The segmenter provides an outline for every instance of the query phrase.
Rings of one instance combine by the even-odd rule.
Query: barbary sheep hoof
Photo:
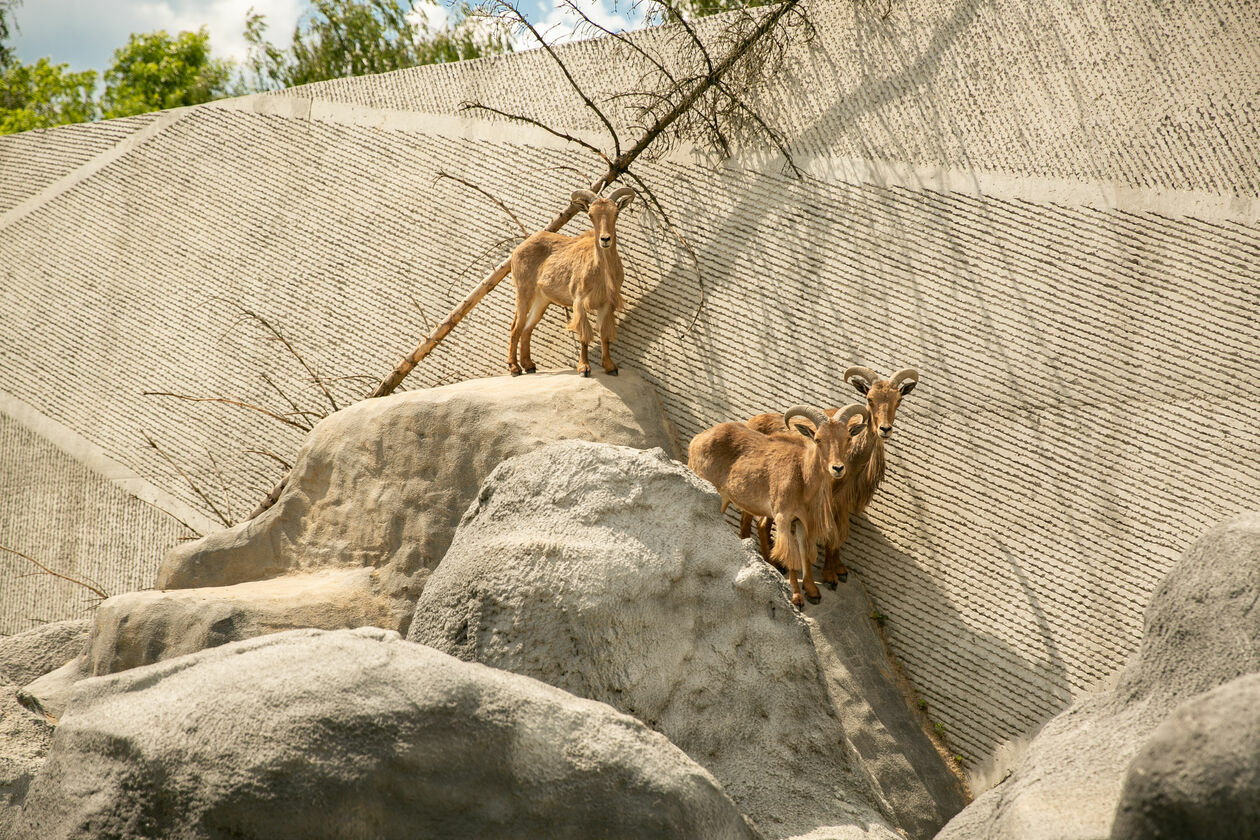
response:
[[[582,377],[590,377],[591,372],[589,367],[584,369],[579,368],[579,372]]]
[[[808,594],[805,596],[807,601],[812,604],[819,604],[821,601],[821,594],[809,595]]]
[[[848,571],[837,574],[837,578],[839,582],[846,582],[848,578]],[[835,584],[832,584],[832,588],[835,589]]]
[[[525,373],[530,374],[536,373],[538,367],[534,366],[530,366],[524,370]]]
[[[521,375],[522,371],[519,368],[511,367],[509,368],[511,376],[516,377]]]
[[[804,600],[799,596],[793,596],[792,603],[795,609],[799,612],[803,611],[804,607]]]
[[[836,581],[824,581],[824,585],[828,587],[832,591],[836,590],[838,585]]]
[[[608,371],[605,371],[608,376],[616,376],[619,374],[619,370],[616,368]]]

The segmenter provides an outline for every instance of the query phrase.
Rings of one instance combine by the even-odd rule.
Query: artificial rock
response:
[[[63,840],[112,837],[194,840],[229,837],[286,840],[485,837],[518,838],[704,838],[750,840],[756,836],[713,777],[657,733],[603,704],[585,700],[527,678],[464,662],[401,639],[395,631],[362,628],[339,631],[295,630],[240,642],[77,684],[48,756],[13,825],[14,840]]]
[[[832,699],[861,668],[855,659],[846,660],[853,671],[830,681],[820,663],[807,620],[792,608],[786,584],[722,518],[714,489],[663,452],[568,441],[503,462],[487,479],[419,600],[408,638],[460,657],[532,677],[630,713],[665,735],[718,778],[738,805],[768,837],[895,838],[894,823],[926,838],[957,809],[916,775],[873,771],[841,721],[860,718],[845,701],[869,705],[864,719],[883,749],[897,750],[900,738],[928,740],[915,725],[883,727],[879,717],[913,719],[900,693]],[[869,609],[864,606],[854,615],[829,618],[828,631],[841,638],[845,621],[869,626]],[[883,649],[855,646],[885,662]],[[830,652],[847,651],[848,645],[839,641]]]

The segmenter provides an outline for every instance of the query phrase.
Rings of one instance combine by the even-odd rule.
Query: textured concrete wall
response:
[[[883,24],[865,6],[831,2],[815,8],[820,37],[769,92],[814,178],[798,183],[749,148],[743,166],[703,167],[671,155],[640,168],[701,258],[700,278],[670,233],[639,204],[619,222],[628,304],[616,357],[653,379],[683,440],[708,424],[802,401],[849,401],[838,375],[848,364],[919,367],[923,382],[903,406],[891,450],[889,483],[845,551],[884,614],[890,640],[959,752],[973,761],[1038,723],[1117,668],[1136,645],[1145,599],[1180,551],[1210,522],[1260,504],[1260,236],[1255,119],[1260,24],[1241,3],[1201,4],[1175,10],[1140,3],[1105,12],[1007,2],[901,7]],[[190,505],[199,502],[141,435],[147,432],[191,476],[240,517],[280,472],[261,449],[291,458],[303,434],[247,409],[140,395],[145,390],[228,396],[290,412],[263,372],[308,412],[329,407],[299,365],[237,317],[243,305],[279,325],[322,376],[383,375],[507,250],[515,225],[482,197],[437,174],[453,172],[501,196],[530,227],[544,224],[579,184],[568,167],[596,168],[582,153],[514,125],[454,121],[449,113],[469,95],[496,96],[588,130],[541,55],[529,55],[312,86],[294,93],[169,114],[131,147],[110,152],[0,221],[0,379],[10,391]],[[512,295],[508,283],[493,293],[407,382],[416,387],[504,371]],[[568,47],[584,82],[607,91],[621,77],[600,43]],[[534,335],[540,366],[570,366],[576,349],[553,312]],[[341,403],[369,389],[363,381],[340,379],[330,386]]]
[[[155,568],[169,545],[193,533],[181,522],[127,491],[73,457],[28,426],[0,412],[0,545],[24,553],[56,572],[93,583],[110,595],[153,586]],[[40,624],[87,615],[98,597],[85,587],[42,573],[26,561],[7,552],[0,552],[0,634],[13,634]]]

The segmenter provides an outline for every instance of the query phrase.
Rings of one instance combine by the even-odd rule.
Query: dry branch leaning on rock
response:
[[[818,430],[811,435],[797,430],[765,435],[739,422],[725,422],[698,434],[689,445],[688,466],[715,486],[721,496],[723,512],[732,501],[745,512],[772,519],[781,536],[772,552],[773,561],[787,568],[795,606],[803,608],[805,598],[816,604],[822,598],[812,578],[812,547],[828,539],[833,527],[831,501],[834,482],[853,470],[857,453],[855,441],[870,421],[867,407],[852,403],[830,418],[817,408],[802,405],[791,408],[784,415],[789,424],[796,415],[808,418]],[[797,575],[803,572],[804,597]]]
[[[615,225],[619,212],[631,203],[636,194],[632,188],[622,187],[604,199],[588,189],[572,193],[571,203],[588,212],[594,227],[575,237],[544,230],[532,235],[512,252],[511,271],[516,290],[515,312],[511,329],[508,366],[513,376],[536,371],[530,352],[531,335],[551,303],[574,310],[566,328],[576,333],[581,344],[578,372],[585,376],[590,375],[589,346],[594,336],[586,315],[594,314],[599,322],[603,369],[611,376],[619,372],[611,357],[610,344],[616,337],[616,313],[624,307],[621,291],[624,275],[617,247]]]

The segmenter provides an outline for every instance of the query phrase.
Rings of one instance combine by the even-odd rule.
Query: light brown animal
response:
[[[598,320],[604,372],[617,376],[618,370],[611,357],[610,344],[617,336],[615,315],[624,307],[621,291],[624,275],[617,248],[615,225],[618,214],[636,197],[633,189],[622,187],[604,199],[587,189],[572,193],[571,202],[586,211],[594,227],[575,237],[544,231],[531,235],[512,252],[510,269],[516,289],[516,305],[511,329],[508,365],[513,376],[536,371],[530,352],[531,335],[551,303],[572,309],[572,316],[566,328],[576,333],[581,345],[578,372],[585,376],[590,374],[588,347],[594,336],[586,315],[593,314]]]
[[[834,589],[838,582],[847,580],[848,570],[840,558],[839,548],[848,539],[851,513],[862,513],[869,504],[885,475],[884,441],[891,437],[897,409],[902,398],[917,385],[918,373],[910,368],[900,370],[888,380],[882,380],[869,368],[854,366],[845,371],[844,378],[866,397],[870,421],[862,436],[854,442],[854,469],[835,488],[832,503],[835,529],[824,545],[823,583]],[[766,413],[751,418],[747,424],[765,435],[786,430],[782,414]],[[758,532],[763,558],[771,559],[770,521],[762,518],[758,524]],[[741,520],[741,538],[751,534],[752,515],[745,511]],[[825,412],[831,417],[837,410],[833,408]]]
[[[803,608],[805,598],[815,604],[822,598],[812,576],[813,547],[832,531],[831,502],[834,482],[853,469],[852,441],[866,428],[870,413],[861,404],[853,404],[829,417],[812,406],[794,406],[783,415],[790,422],[796,415],[808,418],[817,429],[811,436],[792,430],[766,436],[739,422],[722,423],[695,436],[690,443],[688,465],[697,474],[713,483],[721,497],[723,513],[732,501],[743,511],[772,520],[780,535],[770,557],[788,571],[794,606]],[[804,595],[799,577],[803,573]]]

